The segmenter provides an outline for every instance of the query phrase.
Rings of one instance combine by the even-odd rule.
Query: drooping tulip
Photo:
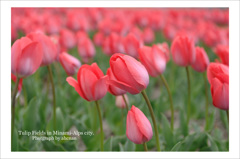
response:
[[[221,60],[222,63],[228,66],[229,66],[229,46],[227,45],[218,45],[214,48],[214,52],[218,55]]]
[[[150,140],[151,139],[153,134],[151,125],[149,121],[145,115],[144,115],[142,111],[133,105],[130,111],[128,112],[127,117],[127,123],[126,128],[127,126],[126,133],[126,134],[129,140],[130,140],[136,144],[142,144]]]
[[[108,91],[112,94],[116,96],[119,96],[127,93],[127,91],[121,89],[115,86],[111,85],[109,85]],[[116,80],[116,78],[112,72],[111,68],[108,68],[107,71],[107,73],[109,80]]]
[[[123,96],[116,96],[116,102],[115,103],[118,108],[123,108],[121,109],[126,108],[126,104],[123,98]],[[129,104],[128,97],[125,93],[124,96],[126,100],[127,104],[128,102]]]
[[[91,40],[91,39],[87,37],[78,42],[78,50],[79,54],[83,61],[83,62],[88,63],[91,58],[93,58],[96,52],[94,45]]]
[[[89,65],[85,64],[81,66],[78,72],[77,76],[77,80],[76,80],[72,77],[68,77],[66,80],[69,84],[70,85],[75,88],[75,89],[79,94],[81,97],[88,101],[96,101],[104,97],[107,92],[108,88],[108,83],[107,85],[106,81],[108,78],[108,76],[103,74],[103,73],[96,63],[91,64],[93,65]]]
[[[165,54],[157,47],[152,48],[147,46],[143,46],[143,47],[139,49],[139,57],[141,62],[145,67],[150,75],[154,77],[158,76],[158,75],[163,73],[165,71],[166,65],[166,61]]]
[[[125,53],[135,58],[138,58],[139,54],[138,56],[138,49],[142,47],[143,45],[143,44],[142,40],[137,38],[133,33],[129,33],[125,38],[124,41],[124,45]]]
[[[48,65],[55,61],[57,57],[58,53],[57,52],[57,48],[55,44],[51,39],[51,38],[40,32],[33,32],[29,34],[26,36],[32,40],[32,41],[39,42],[39,43],[42,47],[43,55],[41,66]]]
[[[75,74],[79,69],[81,65],[80,61],[76,58],[69,54],[65,52],[61,53],[59,56],[59,60],[64,69],[69,76],[71,76]]]
[[[195,48],[196,54],[196,59],[194,63],[191,64],[193,65],[191,65],[194,70],[198,72],[202,72],[206,71],[207,68],[209,64],[209,61],[208,56],[204,49],[205,48],[197,47]]]
[[[187,36],[177,36],[174,40],[171,47],[171,51],[173,59],[173,60],[177,65],[182,66],[187,66],[192,64],[195,60],[196,56],[194,43],[193,39],[191,39]]]
[[[43,57],[43,53],[41,44],[39,42],[35,42],[30,39],[31,38],[26,37],[22,37],[21,39],[16,40],[11,49],[11,72],[15,75],[21,78],[24,77],[28,76],[34,73],[39,67],[42,62]]]
[[[144,90],[148,86],[149,82],[149,77],[148,73],[146,69],[141,63],[131,56],[118,53],[116,53],[110,57],[110,66],[113,74],[116,78],[116,80],[108,80],[109,84],[120,88],[132,94],[137,94]]]

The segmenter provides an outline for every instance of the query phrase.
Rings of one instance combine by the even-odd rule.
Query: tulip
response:
[[[155,134],[157,147],[157,150],[160,151],[160,146],[159,142],[158,131],[154,114],[152,108],[151,104],[145,91],[146,88],[149,83],[149,76],[147,71],[145,67],[139,62],[134,58],[128,55],[120,54],[121,53],[116,53],[110,57],[110,65],[112,72],[116,79],[116,80],[111,79],[107,82],[111,85],[117,87],[126,91],[130,93],[131,94],[137,94],[141,92],[146,102],[151,115],[152,120],[154,125]]]
[[[90,60],[95,54],[96,53],[94,45],[91,40],[92,39],[86,38],[82,39],[80,42],[79,40],[78,46],[78,50],[79,54],[82,59],[84,63],[88,63]]]
[[[148,73],[146,69],[142,64],[132,57],[124,54],[117,53],[113,55],[112,55],[110,59],[110,65],[112,72],[116,79],[117,80],[111,79],[107,82],[112,85],[118,87],[132,94],[137,94],[139,93],[146,88],[149,83],[149,78]]]
[[[39,42],[35,42],[30,39],[31,38],[26,37],[22,37],[21,39],[16,40],[11,49],[11,72],[17,76],[18,77],[24,77],[32,75],[39,67],[42,62],[43,57],[42,48],[42,47]]]
[[[116,96],[116,102],[115,103],[118,108],[122,108],[122,109],[127,107],[127,106],[129,102],[128,98],[126,94],[122,95],[124,96]],[[126,102],[124,101],[126,100]],[[125,100],[124,99],[125,97]]]
[[[227,45],[218,45],[214,48],[214,52],[218,55],[221,60],[222,63],[228,66],[229,66],[229,46]]]
[[[149,121],[142,111],[133,105],[130,111],[129,110],[127,115],[126,130],[126,134],[129,140],[130,140],[136,144],[142,144],[149,141],[152,137],[153,134],[151,125]]]
[[[60,62],[67,74],[70,76],[74,75],[79,69],[81,65],[80,61],[76,58],[65,52],[64,52],[60,54],[59,59]]]
[[[103,143],[104,137],[103,133],[102,122],[101,113],[98,101],[106,95],[108,88],[108,86],[106,82],[108,77],[107,75],[105,76],[96,63],[91,64],[93,65],[89,65],[85,64],[81,66],[78,72],[77,77],[77,81],[73,78],[72,77],[68,77],[66,80],[69,84],[70,85],[75,88],[75,89],[79,94],[81,97],[88,101],[95,101],[95,102],[98,112],[100,124],[101,140],[100,145],[101,143],[101,151],[103,151]]]
[[[165,54],[166,61],[168,62],[170,59],[170,53],[168,44],[165,42],[161,43],[158,43],[153,45],[153,48],[157,47],[159,49]]]
[[[187,66],[192,64],[193,63],[194,63],[196,56],[194,44],[194,41],[186,36],[177,36],[174,40],[171,47],[171,51],[173,59],[173,60],[177,65],[182,66]]]
[[[40,32],[33,32],[29,34],[26,36],[32,40],[32,41],[39,42],[41,45],[43,49],[42,48],[43,54],[43,56],[41,66],[48,65],[52,63],[52,62],[56,60],[58,54],[57,53],[57,49],[55,44],[54,43],[51,39],[51,38],[47,36]]]
[[[150,28],[145,28],[143,31],[142,37],[144,41],[144,42],[148,44],[153,42],[155,38],[155,35],[152,29]]]
[[[60,45],[61,43],[62,47],[69,49],[73,48],[74,46],[75,48],[76,42],[76,38],[73,32],[67,29],[62,29],[60,32],[60,37],[59,41],[60,39]]]
[[[223,64],[219,63],[210,63],[207,69],[207,75],[208,81],[211,85],[212,83],[212,79],[217,78],[223,77],[228,80],[229,80],[229,67]]]
[[[193,65],[191,65],[194,70],[198,72],[202,72],[206,71],[207,67],[209,64],[209,60],[207,54],[204,49],[205,48],[197,47],[195,48],[196,54],[196,59],[194,63],[191,64]]]
[[[104,33],[100,32],[98,32],[94,35],[93,40],[94,44],[97,46],[102,46],[102,44],[104,40],[105,36]]]
[[[139,57],[141,62],[146,68],[148,72],[151,76],[155,77],[160,74],[161,74],[165,71],[166,65],[166,61],[165,54],[157,47],[152,48],[147,46],[143,46],[143,47],[139,49]]]
[[[138,49],[142,47],[143,46],[143,42],[139,39],[137,39],[137,37],[132,33],[130,33],[125,37],[124,42],[124,46],[126,54],[127,54],[135,58],[138,58]]]

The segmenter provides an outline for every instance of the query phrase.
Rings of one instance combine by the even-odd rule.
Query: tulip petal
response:
[[[106,95],[108,88],[108,86],[106,82],[108,78],[107,74],[106,76],[101,77],[94,85],[93,88],[92,92],[93,90],[92,94],[94,95],[94,100],[98,100],[102,98]]]
[[[97,77],[98,78],[100,78],[104,76],[103,72],[102,71],[98,66],[97,63],[93,63],[91,66],[92,70],[95,74]]]
[[[125,90],[130,93],[133,94],[137,94],[141,92],[139,91],[133,87],[129,85],[128,85],[125,83],[115,80],[109,80],[106,82],[110,85],[112,85],[119,88],[123,90]]]
[[[143,136],[139,130],[136,122],[134,113],[130,110],[128,113],[127,118],[126,130],[126,134],[128,138],[129,139],[136,144],[142,144],[142,140]]]
[[[68,77],[66,80],[69,84],[70,85],[75,88],[75,89],[81,97],[88,101],[90,100],[86,98],[86,97],[80,88],[80,87],[77,81],[72,77]]]

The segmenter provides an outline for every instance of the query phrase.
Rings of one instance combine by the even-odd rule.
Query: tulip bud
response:
[[[122,96],[116,96],[116,103],[115,103],[117,107],[121,108],[123,108],[121,109],[126,108],[126,104]],[[129,97],[125,94],[124,93],[125,100],[126,98],[127,103],[129,103],[128,98]]]
[[[32,41],[39,42],[39,43],[42,47],[43,55],[41,66],[48,65],[55,61],[57,58],[58,53],[57,52],[57,48],[55,44],[51,39],[51,38],[40,32],[33,32],[29,34],[26,36],[32,40]]]
[[[155,38],[155,35],[152,29],[150,28],[145,28],[143,31],[142,37],[144,41],[144,42],[148,44],[153,42]]]
[[[195,62],[191,65],[194,70],[198,72],[202,72],[206,71],[208,64],[209,66],[209,61],[208,56],[204,49],[205,48],[197,47],[195,48],[196,54],[196,58]]]
[[[98,32],[94,35],[93,40],[94,44],[97,46],[102,46],[102,44],[104,40],[105,36],[104,33],[100,32]]]
[[[87,38],[85,38],[80,41],[79,40],[78,46],[78,50],[79,54],[82,59],[84,63],[88,63],[91,58],[93,58],[93,55],[94,57],[96,51],[95,50],[94,44],[92,43],[91,38],[90,40],[87,36]]]
[[[79,69],[81,65],[80,61],[76,58],[65,52],[61,53],[59,56],[59,60],[64,69],[69,76],[71,76],[75,74]]]
[[[145,67],[150,75],[154,77],[155,77],[160,74],[161,74],[165,71],[166,65],[166,61],[165,54],[157,47],[153,47],[153,48],[146,46],[145,46],[139,49],[139,57],[141,62]]]
[[[124,42],[124,46],[126,54],[127,54],[135,58],[138,58],[138,49],[142,47],[143,46],[143,42],[139,39],[137,39],[137,37],[132,33],[130,33],[125,37]]]
[[[61,44],[63,48],[71,49],[71,48],[75,47],[76,43],[76,39],[74,33],[71,31],[67,29],[62,29],[60,32],[60,37],[59,41],[60,39],[60,44]]]
[[[88,101],[96,101],[102,98],[106,95],[108,88],[108,84],[107,86],[106,81],[108,77],[107,75],[105,76],[96,63],[91,64],[93,65],[89,65],[85,64],[81,66],[78,72],[77,77],[77,81],[73,78],[72,77],[68,77],[66,80],[69,84],[70,85],[75,88],[75,89],[79,94],[81,97]]]
[[[223,77],[225,77],[225,79],[229,80],[229,70],[228,66],[224,65],[220,63],[210,63],[207,69],[207,77],[210,84],[211,84],[212,79],[216,77],[218,78]]]
[[[153,46],[154,49],[156,47],[162,51],[165,55],[165,56],[167,63],[170,59],[170,53],[168,44],[165,42],[161,43],[155,44]]]
[[[150,140],[151,139],[153,134],[151,125],[149,121],[145,115],[144,115],[142,111],[133,105],[130,111],[128,111],[127,118],[126,130],[126,134],[129,140],[130,140],[136,144],[141,144],[146,142]]]
[[[20,39],[16,40],[11,49],[11,72],[17,76],[22,78],[33,74],[40,66],[40,65],[42,62],[43,57],[43,53],[42,48],[39,42],[34,42],[30,39],[27,37],[23,37]]]
[[[192,64],[195,60],[196,56],[194,42],[193,40],[186,36],[177,36],[174,40],[171,47],[171,51],[173,59],[173,60],[176,64],[180,66],[184,66],[184,67]]]
[[[128,93],[126,91],[119,88],[115,86],[111,85],[109,85],[108,91],[112,94],[116,96],[122,95]],[[112,72],[111,68],[108,68],[107,71],[107,73],[109,80],[116,80],[116,78]]]
[[[229,46],[227,45],[217,45],[215,49],[214,48],[214,52],[218,55],[221,60],[222,63],[228,66],[229,66]]]
[[[146,88],[149,83],[149,76],[147,71],[145,67],[138,61],[134,58],[130,56],[118,53],[116,53],[110,57],[110,66],[113,74],[116,78],[116,80],[108,80],[108,84],[115,86],[128,92],[132,94],[137,94],[139,93]]]

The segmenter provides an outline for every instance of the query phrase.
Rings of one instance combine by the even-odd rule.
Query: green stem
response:
[[[170,102],[171,116],[171,129],[173,132],[174,126],[174,110],[172,96],[170,90],[170,89],[166,80],[162,74],[160,74],[160,77],[164,84],[167,90],[169,97]]]
[[[205,131],[207,131],[209,126],[208,125],[208,90],[207,79],[205,71],[203,74],[205,85],[205,103],[206,101],[205,105],[206,103],[205,108]]]
[[[229,124],[229,110],[226,110],[226,111],[228,122]]]
[[[18,89],[18,87],[20,79],[18,76],[17,78],[13,92],[12,99],[12,106],[11,113],[12,117],[11,124],[11,146],[13,146],[13,136],[14,132],[15,118],[15,107],[16,97]]]
[[[24,107],[26,108],[28,104],[28,102],[27,99],[28,101],[27,94],[25,86],[22,86],[22,88],[24,96]]]
[[[47,65],[48,70],[51,84],[52,88],[53,102],[53,126],[55,132],[56,130],[56,104],[55,89],[54,84],[52,71],[50,65]]]
[[[123,98],[126,106],[127,111],[128,113],[129,107],[127,101],[124,95],[122,95]]]
[[[143,143],[144,149],[145,151],[149,151],[148,150],[146,142]]]
[[[124,128],[125,130],[124,123],[124,112],[122,108],[121,111],[121,125],[123,129],[122,128],[124,134]]]
[[[141,93],[143,96],[147,104],[148,108],[150,112],[154,127],[155,132],[156,142],[157,150],[160,151],[160,146],[159,141],[158,130],[154,114],[151,104],[145,91],[144,89]]]
[[[104,137],[102,124],[102,120],[101,113],[98,101],[95,101],[95,103],[98,111],[100,126],[101,139],[100,144],[100,150],[103,151],[104,149],[103,143]]]
[[[190,106],[191,102],[191,89],[190,74],[189,68],[187,65],[186,69],[188,82],[188,96],[187,111],[187,124],[188,126],[191,112],[191,104]]]

